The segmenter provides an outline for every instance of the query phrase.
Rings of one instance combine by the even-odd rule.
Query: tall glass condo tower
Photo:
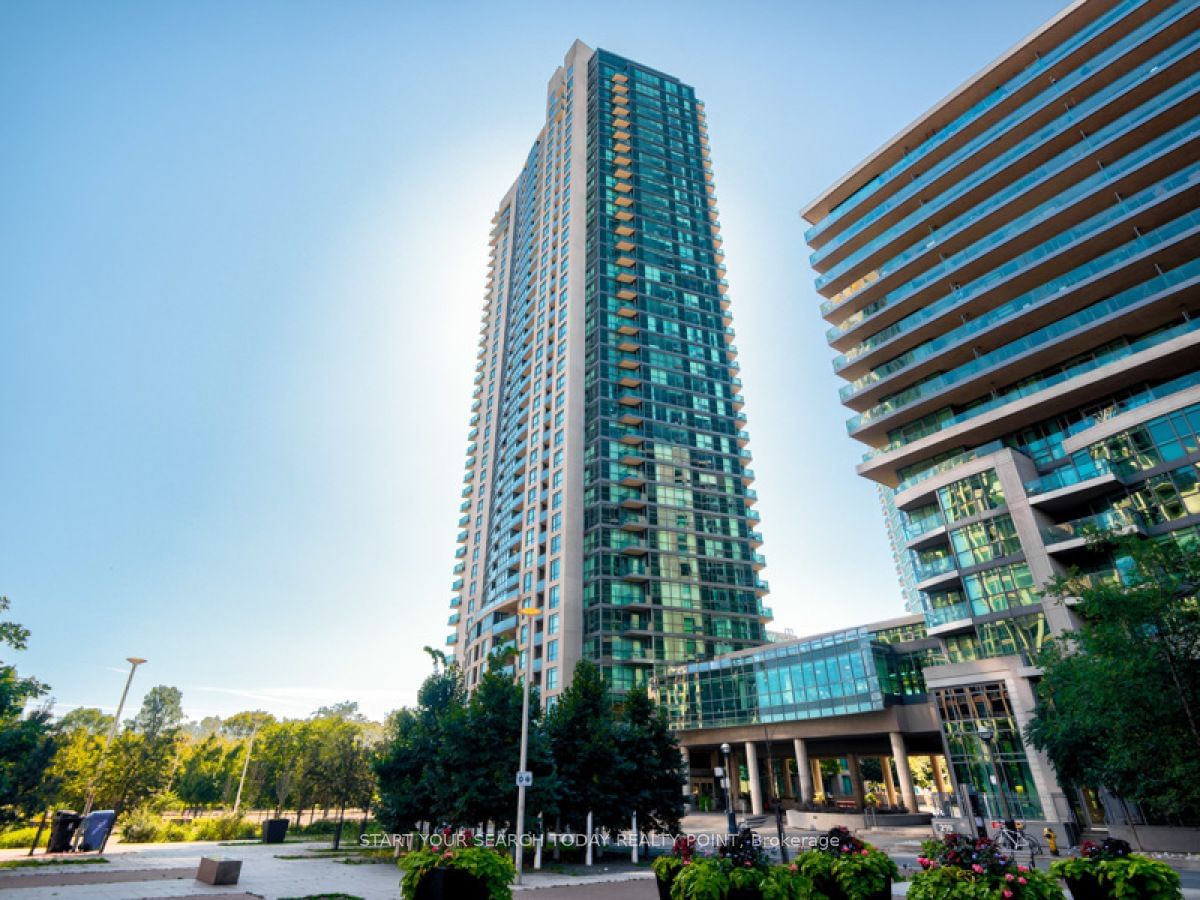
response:
[[[565,686],[580,658],[595,661],[618,692],[645,683],[658,665],[701,659],[763,643],[768,622],[751,470],[703,104],[677,79],[576,41],[548,83],[545,124],[493,219],[490,270],[482,319],[453,588],[450,646],[471,688],[499,648],[516,646],[515,672],[522,672],[530,651],[536,683],[550,700]]]

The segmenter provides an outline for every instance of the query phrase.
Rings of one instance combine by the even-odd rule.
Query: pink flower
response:
[[[789,865],[789,871],[794,873],[799,871],[798,870],[798,866],[794,863],[793,863]]]
[[[1004,898],[1010,898],[1014,896],[1011,890],[1005,889],[1002,895]]]
[[[1006,873],[1005,876],[1005,880],[1010,882],[1013,881],[1015,876],[1011,873]]]
[[[865,848],[862,850],[860,855],[865,857],[869,855],[869,851]]]
[[[842,846],[841,848],[841,852],[844,853],[849,853],[850,851],[850,847],[848,846]]]
[[[1017,866],[1019,872],[1024,873],[1029,872],[1028,867],[1022,865],[1018,865],[1018,868]]]
[[[1021,885],[1025,885],[1028,883],[1026,878],[1024,877],[1020,877],[1017,882]]]
[[[978,864],[973,864],[972,869],[975,873],[979,874],[983,872],[983,867]]]

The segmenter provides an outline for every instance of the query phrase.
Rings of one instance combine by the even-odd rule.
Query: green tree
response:
[[[617,728],[610,691],[599,669],[585,659],[576,665],[570,684],[561,694],[546,720],[546,727],[559,784],[559,811],[563,823],[579,831],[584,829],[588,812],[592,812],[594,828],[617,829],[628,827],[630,815],[624,784],[634,776],[634,765],[619,753],[616,732]]]
[[[629,812],[636,812],[639,832],[644,833],[655,832],[678,833],[684,809],[683,789],[688,782],[678,742],[670,730],[664,710],[651,700],[643,688],[636,688],[625,695],[618,720],[616,732],[616,747],[625,774],[621,787],[624,805]]]
[[[185,750],[173,784],[173,790],[185,806],[193,809],[210,808],[225,800],[226,786],[237,773],[237,747],[231,746],[213,733],[203,740],[190,746]]]
[[[60,732],[66,734],[81,728],[94,735],[106,735],[111,727],[113,717],[104,713],[99,708],[79,707],[64,714],[57,722],[57,727]]]
[[[1144,541],[1129,537],[1095,535],[1090,542],[1090,549],[1115,561],[1120,578],[1098,579],[1073,575],[1057,581],[1049,591],[1061,601],[1075,596],[1080,629],[1057,640],[1040,659],[1044,672],[1038,688],[1041,704],[1027,730],[1028,740],[1048,754],[1063,779],[1080,785],[1108,788],[1125,799],[1139,804],[1149,815],[1166,819],[1200,815],[1200,664],[1200,607],[1196,599],[1200,580],[1200,549],[1195,542],[1179,544],[1168,540]]]
[[[57,748],[49,709],[45,707],[28,710],[30,702],[44,695],[49,689],[35,679],[18,676],[15,666],[0,663],[0,824],[30,816],[46,807],[55,789],[54,779],[47,777],[47,770]],[[15,622],[0,622],[0,644],[15,650],[25,650],[30,632]],[[7,597],[0,597],[0,612],[6,611],[10,605]]]
[[[125,809],[136,808],[167,788],[176,758],[183,720],[181,692],[176,688],[160,685],[150,690],[144,698],[140,710],[113,742],[108,751],[97,791],[97,799],[110,806],[120,815]]]

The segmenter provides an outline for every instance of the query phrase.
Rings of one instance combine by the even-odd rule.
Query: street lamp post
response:
[[[523,868],[523,837],[526,797],[526,781],[523,776],[526,770],[528,751],[529,705],[532,675],[536,617],[542,614],[540,608],[529,606],[518,609],[519,615],[527,619],[527,634],[522,707],[522,718],[518,783],[518,803],[516,825],[515,865],[516,869],[516,884],[522,884]]]
[[[727,820],[728,834],[737,834],[736,818],[732,803],[732,784],[730,764],[731,745],[726,742],[721,745],[720,749],[723,755],[725,764],[724,769]]]
[[[1000,800],[1000,806],[1006,827],[1013,819],[1005,792],[1002,774],[998,766],[993,749],[993,742],[997,734],[991,727],[983,726],[978,729],[977,733],[985,749]]]
[[[147,662],[144,658],[130,657],[126,659],[131,666],[114,718],[98,761],[96,771],[90,783],[82,814],[86,816],[91,812],[94,802],[96,787],[98,781],[103,771],[108,751],[112,742],[115,738],[119,726],[120,720],[134,674],[138,666]]]
[[[247,775],[249,762],[253,751],[254,741],[260,726],[260,722],[256,720],[253,725],[251,733],[249,737],[246,754],[243,763],[232,813],[232,815],[236,818],[238,814],[242,797],[244,785]]]

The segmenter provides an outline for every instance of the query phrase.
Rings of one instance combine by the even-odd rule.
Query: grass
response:
[[[70,865],[104,864],[110,861],[104,857],[87,857],[85,858],[41,859],[34,858],[16,859],[0,861],[0,869]]]

